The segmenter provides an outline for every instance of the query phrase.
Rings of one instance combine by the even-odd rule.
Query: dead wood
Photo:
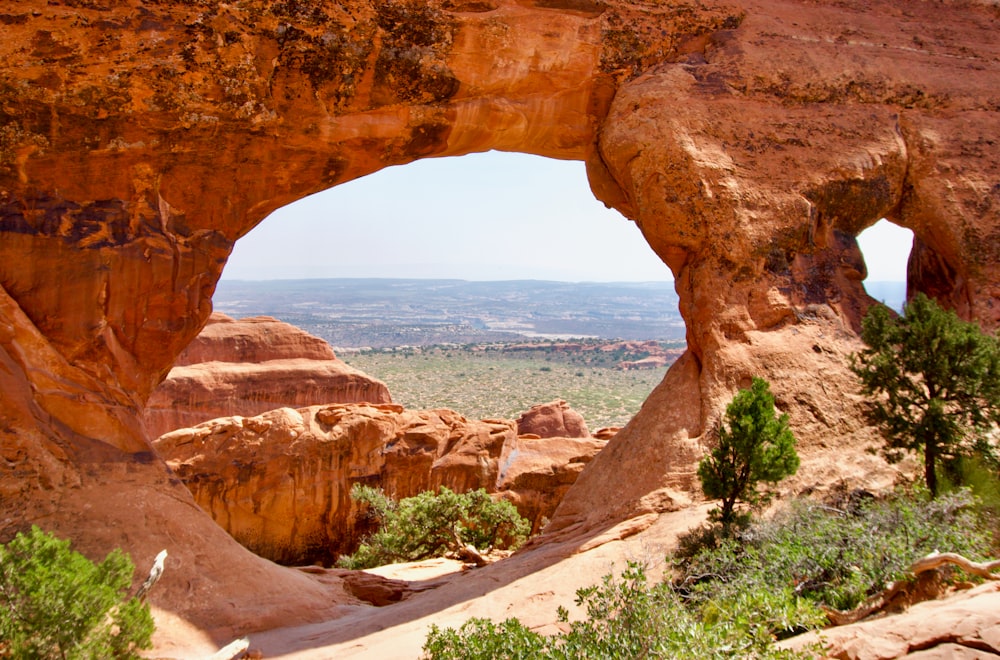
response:
[[[135,596],[140,602],[144,601],[149,591],[162,576],[164,569],[164,563],[168,553],[166,549],[160,551],[155,559],[152,567],[148,576],[137,592]]]
[[[1000,579],[1000,575],[992,574],[1000,569],[1000,559],[987,562],[974,562],[957,553],[938,553],[934,552],[918,560],[911,565],[910,572],[916,575],[922,572],[935,569],[945,564],[951,564],[959,567],[971,574],[991,580]]]
[[[992,580],[1000,579],[1000,575],[993,574],[1000,569],[1000,559],[987,562],[974,562],[956,553],[940,553],[934,552],[914,562],[907,571],[917,580],[905,579],[889,583],[885,589],[871,597],[853,610],[843,611],[821,606],[832,626],[846,625],[892,609],[900,609],[916,603],[936,598],[940,593],[940,575],[930,572],[947,564],[958,566],[970,574]]]
[[[248,638],[242,638],[233,641],[212,655],[207,657],[206,660],[231,660],[239,657],[249,649],[249,642]]]

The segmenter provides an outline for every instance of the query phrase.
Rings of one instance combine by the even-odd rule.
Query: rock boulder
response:
[[[518,435],[535,435],[541,438],[586,438],[590,436],[585,420],[563,400],[558,400],[533,406],[516,420]]]

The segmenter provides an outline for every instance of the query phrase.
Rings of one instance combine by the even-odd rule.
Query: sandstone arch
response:
[[[754,373],[767,375],[804,441],[806,477],[819,481],[870,469],[869,465],[837,464],[831,438],[857,445],[868,433],[852,412],[853,386],[842,364],[868,300],[860,284],[863,267],[853,236],[881,217],[890,217],[917,235],[909,283],[995,328],[1000,244],[1000,124],[998,10],[989,0],[808,2],[804,0],[745,0],[657,3],[579,0],[354,0],[339,3],[98,0],[23,1],[0,6],[0,373],[2,424],[0,536],[38,520],[74,536],[93,554],[120,543],[144,562],[171,539],[181,568],[164,578],[162,601],[192,621],[224,627],[240,622],[239,599],[264,594],[274,620],[332,615],[327,591],[242,554],[200,514],[140,436],[137,414],[147,395],[210,314],[213,289],[232,244],[272,210],[296,198],[396,163],[494,148],[585,160],[594,194],[637,222],[649,243],[675,273],[690,347],[637,417],[583,475],[553,522],[568,534],[639,513],[670,508],[688,486],[701,432],[730,393]]]

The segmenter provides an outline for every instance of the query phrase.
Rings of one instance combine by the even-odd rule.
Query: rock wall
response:
[[[365,528],[349,495],[354,483],[379,486],[397,500],[444,486],[461,493],[482,488],[511,500],[537,529],[544,518],[551,517],[562,494],[606,442],[590,439],[519,440],[515,423],[507,420],[470,421],[450,410],[412,411],[396,405],[342,404],[272,410],[259,416],[222,418],[163,435],[153,444],[179,478],[189,487],[199,505],[241,544],[257,554],[284,564],[332,563],[340,553],[352,552]]]
[[[155,438],[171,430],[190,427],[215,418],[235,415],[252,416],[282,407],[300,407],[325,403],[391,403],[391,396],[385,384],[340,361],[326,342],[294,326],[269,317],[244,318],[238,321],[214,312],[204,329],[178,357],[176,365],[151,395],[143,412],[142,421],[148,437]]]
[[[580,477],[552,522],[582,533],[625,517],[670,506],[677,491],[690,488],[701,435],[736,389],[756,374],[768,377],[802,444],[804,481],[847,478],[876,468],[848,457],[871,436],[856,414],[854,385],[844,363],[869,300],[860,285],[865,271],[854,236],[883,216],[915,233],[909,284],[991,328],[997,327],[1000,242],[1000,96],[1000,10],[990,0],[845,0],[717,0],[661,3],[576,0],[349,0],[338,3],[24,0],[0,5],[0,413],[0,538],[42,519],[95,557],[120,544],[141,564],[169,545],[177,562],[154,601],[205,627],[233,625],[281,579],[249,557],[206,571],[215,557],[239,556],[192,505],[188,516],[148,525],[147,512],[169,510],[191,499],[152,454],[138,417],[142,406],[211,313],[211,294],[233,244],[272,210],[307,194],[413,159],[499,149],[584,160],[594,194],[632,219],[675,276],[690,347],[636,417]],[[325,617],[329,601],[303,588],[269,611],[275,615]],[[106,492],[142,491],[144,505],[111,511]],[[176,547],[181,531],[199,541]]]

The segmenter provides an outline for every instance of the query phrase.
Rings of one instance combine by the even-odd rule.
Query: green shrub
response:
[[[0,657],[31,658],[139,658],[138,650],[150,648],[154,624],[147,605],[126,596],[132,580],[133,566],[128,556],[116,548],[98,565],[71,549],[69,541],[60,540],[34,526],[28,533],[20,533],[5,545],[0,545]]]
[[[560,609],[560,619],[569,626],[567,631],[548,637],[533,632],[516,619],[509,619],[499,624],[483,619],[471,619],[457,630],[432,626],[423,649],[425,658],[432,660],[531,660],[538,658],[655,658],[698,659],[716,657],[761,658],[785,658],[800,657],[791,652],[771,648],[772,638],[766,628],[749,618],[731,613],[722,620],[707,625],[686,607],[667,584],[648,585],[643,566],[630,562],[621,577],[605,576],[600,584],[577,591],[577,603],[586,609],[586,618],[569,623],[566,609]]]
[[[769,501],[769,495],[758,490],[758,482],[775,483],[797,471],[800,460],[795,450],[795,439],[789,427],[787,413],[778,417],[775,412],[774,399],[766,380],[754,376],[750,389],[741,389],[727,407],[724,419],[715,432],[719,444],[699,463],[698,472],[704,494],[710,499],[722,499],[722,508],[711,512],[712,517],[727,525],[741,521],[735,510],[736,502],[743,502],[753,507]]]
[[[852,510],[840,510],[806,501],[795,501],[771,520],[755,523],[734,538],[722,539],[717,545],[678,559],[675,585],[688,601],[698,606],[740,597],[748,593],[788,591],[793,596],[838,609],[851,609],[882,589],[887,582],[903,578],[913,561],[935,550],[956,552],[980,559],[989,548],[989,537],[967,490],[929,501],[900,496],[860,504]]]
[[[460,494],[443,487],[436,493],[430,491],[395,502],[378,489],[355,483],[351,494],[353,499],[368,506],[379,528],[366,537],[354,554],[341,557],[338,563],[342,567],[358,569],[393,563],[413,561],[457,551],[463,546],[471,545],[478,550],[518,548],[530,532],[530,523],[519,516],[515,507],[508,501],[494,501],[484,489]]]
[[[771,658],[803,656],[775,649],[772,641],[825,625],[826,617],[819,605],[849,609],[883,588],[887,581],[903,578],[909,565],[935,548],[980,558],[989,541],[974,502],[966,490],[934,500],[900,496],[881,501],[853,502],[843,509],[802,501],[794,503],[770,521],[753,523],[734,536],[720,533],[721,524],[695,530],[674,559],[675,579],[649,586],[642,566],[631,563],[621,577],[606,576],[599,585],[577,590],[577,604],[585,607],[586,617],[570,623],[565,609],[559,612],[568,629],[549,638],[533,632],[514,618],[499,624],[474,618],[456,630],[432,626],[423,650],[428,660],[563,658]]]

